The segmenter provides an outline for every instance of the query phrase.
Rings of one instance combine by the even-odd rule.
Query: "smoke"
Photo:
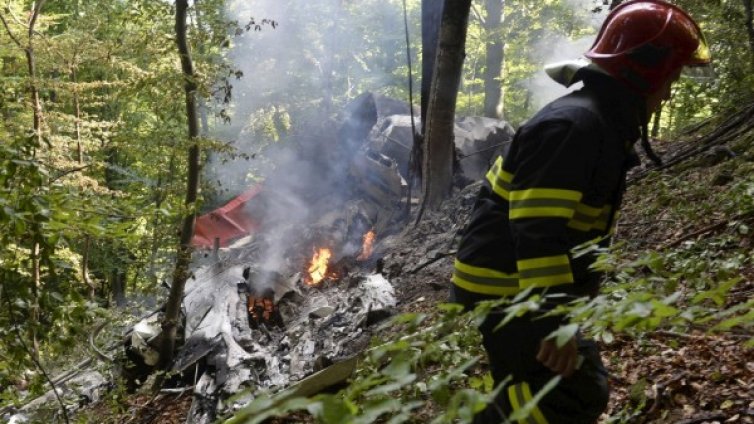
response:
[[[531,59],[546,64],[575,59],[580,57],[590,48],[607,13],[606,7],[602,6],[602,0],[567,0],[563,3],[568,5],[577,19],[577,24],[592,28],[594,34],[573,40],[561,34],[551,33],[544,37],[542,41],[532,47]],[[581,83],[575,84],[568,88],[562,86],[551,79],[546,74],[542,68],[527,83],[527,87],[531,93],[533,105],[538,109],[555,99],[581,87]]]
[[[346,103],[366,90],[394,95],[406,85],[405,74],[396,76],[396,70],[405,65],[405,52],[402,9],[397,1],[366,0],[353,4],[339,0],[321,0],[306,2],[291,0],[231,0],[227,6],[227,16],[242,27],[253,20],[260,28],[243,32],[234,38],[229,58],[243,77],[232,80],[232,103],[228,113],[232,124],[221,129],[220,138],[230,142],[232,151],[245,157],[231,159],[226,155],[216,155],[206,167],[205,178],[214,183],[216,190],[225,192],[209,204],[210,208],[221,204],[256,179],[261,179],[279,164],[269,153],[270,147],[279,152],[279,146],[292,145],[291,141],[296,135],[310,133],[311,129],[333,119]],[[261,24],[263,20],[275,21],[276,26]]]
[[[231,0],[227,6],[226,15],[241,27],[253,21],[260,28],[241,32],[234,38],[229,56],[242,78],[233,80],[232,100],[228,113],[232,121],[215,135],[226,141],[235,155],[213,154],[205,168],[205,180],[213,186],[205,210],[211,210],[222,205],[243,190],[256,183],[264,185],[261,194],[248,201],[245,212],[261,225],[254,238],[259,247],[254,261],[266,270],[283,272],[299,266],[296,255],[310,254],[308,243],[314,237],[308,229],[330,211],[343,212],[343,205],[352,191],[348,175],[350,159],[361,145],[345,143],[338,131],[339,113],[347,103],[366,90],[395,96],[406,85],[405,74],[397,72],[405,63],[405,45],[402,8],[400,1],[366,0],[354,3],[337,0],[298,1],[294,0]],[[271,282],[266,280],[254,282],[259,290]],[[416,12],[411,22],[418,28]],[[260,279],[273,274],[260,272]],[[263,20],[275,22],[275,26],[264,24]]]

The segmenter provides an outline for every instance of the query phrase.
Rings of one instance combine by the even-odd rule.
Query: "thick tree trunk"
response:
[[[435,69],[428,108],[424,145],[423,176],[422,185],[423,201],[422,208],[435,209],[449,195],[452,188],[452,175],[454,148],[454,129],[455,109],[459,84],[460,84],[465,53],[465,43],[471,0],[446,0],[443,11]]]
[[[749,44],[752,57],[752,63],[754,63],[754,8],[752,4],[752,0],[742,0],[744,6],[745,12],[745,24],[749,40]]]
[[[197,86],[187,38],[186,18],[188,6],[188,0],[176,0],[176,11],[175,22],[176,40],[181,62],[182,71],[184,75],[184,88],[189,137],[193,142],[189,150],[188,159],[188,168],[187,189],[185,202],[187,209],[183,222],[173,279],[162,325],[162,343],[160,355],[160,368],[166,370],[172,361],[174,351],[177,328],[180,317],[181,305],[185,284],[188,277],[192,251],[191,240],[193,236],[196,216],[195,205],[197,198],[199,179],[199,158],[200,154],[198,142],[199,134],[199,126],[197,114],[196,97]]]
[[[502,117],[502,109],[501,105],[502,91],[502,86],[501,75],[504,58],[503,44],[500,33],[503,14],[504,0],[485,0],[485,5],[487,14],[485,22],[485,29],[487,38],[486,45],[486,63],[484,77],[484,116],[498,119]]]
[[[425,135],[425,125],[430,95],[433,74],[434,70],[440,26],[442,17],[443,1],[437,0],[422,0],[422,8],[421,12],[422,26],[422,70],[420,102],[421,102],[421,116],[422,128],[421,133]]]
[[[444,1],[438,0],[422,0],[421,4],[422,64],[421,84],[420,93],[420,136],[416,137],[412,146],[408,184],[411,188],[414,183],[423,181],[424,143],[427,125],[427,114],[435,62]]]

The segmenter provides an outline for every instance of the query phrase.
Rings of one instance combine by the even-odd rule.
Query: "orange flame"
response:
[[[375,231],[371,230],[364,234],[363,239],[363,245],[361,254],[357,258],[358,261],[364,261],[368,259],[372,255],[373,251],[373,246],[375,238]]]
[[[315,252],[308,270],[311,280],[306,283],[313,286],[319,284],[323,280],[326,275],[329,261],[332,255],[331,249],[321,248],[316,252]]]

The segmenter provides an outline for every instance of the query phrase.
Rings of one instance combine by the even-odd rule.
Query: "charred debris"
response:
[[[198,218],[193,243],[197,248],[183,298],[183,321],[170,386],[191,388],[194,395],[188,422],[207,423],[249,401],[252,395],[230,401],[231,395],[260,389],[279,390],[292,385],[334,364],[355,364],[351,359],[367,347],[374,324],[391,316],[397,307],[396,292],[383,269],[384,257],[397,247],[398,234],[409,224],[407,176],[413,139],[408,104],[376,94],[365,93],[346,106],[339,119],[305,131],[290,143],[297,147],[259,185],[249,188],[224,205]],[[470,117],[458,119],[455,128],[457,163],[455,182],[461,187],[482,177],[495,155],[509,143],[514,130],[504,122],[488,118]],[[133,391],[152,375],[159,360],[159,336],[161,313],[158,309],[124,333],[122,345],[114,350],[124,350],[126,362],[117,367]],[[89,390],[86,401],[94,401],[107,385],[103,377],[98,390]]]

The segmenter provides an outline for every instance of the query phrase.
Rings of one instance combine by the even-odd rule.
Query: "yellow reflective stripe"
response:
[[[492,295],[507,296],[516,294],[520,291],[519,286],[519,277],[517,273],[506,273],[491,269],[469,265],[462,262],[456,259],[454,265],[455,269],[451,279],[454,284],[471,292]]]
[[[509,219],[513,220],[525,218],[561,218],[570,219],[573,214],[573,210],[568,208],[548,207],[535,207],[530,208],[510,209],[509,215]]]
[[[507,390],[510,403],[512,408],[512,412],[516,412],[524,408],[533,398],[529,384],[525,382],[509,386]],[[539,407],[535,405],[526,417],[517,420],[519,424],[548,424],[547,420]]]
[[[516,201],[534,199],[555,199],[579,202],[583,194],[573,190],[544,188],[532,188],[524,190],[511,191],[511,200]]]
[[[474,293],[501,296],[512,296],[518,294],[520,290],[519,287],[496,286],[477,284],[464,279],[453,273],[451,280],[457,286]]]
[[[571,190],[544,188],[531,188],[531,189],[512,191],[510,193],[510,203],[509,219],[532,218],[538,218],[557,217],[571,219],[574,215],[578,203],[582,196],[580,192]]]
[[[579,203],[576,208],[576,212],[590,217],[595,218],[601,214],[604,210],[604,207],[592,207],[583,203]],[[608,207],[610,206],[605,206]]]
[[[594,224],[590,223],[578,220],[577,221],[575,217],[570,221],[568,222],[567,226],[570,228],[581,231],[585,232],[591,230],[593,225]]]
[[[544,416],[544,415],[538,406],[535,406],[531,411],[530,416],[534,418],[535,422],[538,424],[548,424],[548,422]],[[523,391],[524,398],[527,403],[533,399],[529,384],[525,382],[521,383]]]
[[[513,278],[517,279],[519,274],[515,273],[506,273],[491,269],[488,268],[478,267],[466,264],[457,259],[456,259],[454,263],[454,267],[458,270],[471,275],[488,278],[510,279]]]
[[[508,397],[512,408],[512,412],[514,412],[521,409],[522,405],[517,392],[517,385],[512,385],[507,388],[508,393]],[[525,420],[518,420],[519,423],[525,423]]]
[[[509,199],[509,192],[510,186],[513,176],[511,173],[502,170],[502,166],[503,160],[502,156],[498,156],[496,161],[487,173],[486,177],[493,191],[501,197],[507,200]]]
[[[526,270],[546,267],[562,265],[570,265],[570,261],[567,255],[558,255],[546,257],[542,257],[527,259],[517,260],[517,266],[519,272]]]
[[[502,157],[499,156],[492,166],[488,171],[486,174],[486,177],[490,184],[494,185],[497,174],[501,166],[502,162]]]
[[[568,284],[572,284],[574,279],[571,272],[554,275],[529,278],[522,277],[519,282],[521,289],[531,288],[529,287],[542,288],[549,287]]]
[[[572,284],[574,280],[570,265],[570,261],[567,255],[555,255],[557,256],[544,257],[521,260],[517,261],[517,265],[520,275],[519,284],[522,289],[533,287],[537,287],[541,288],[567,284]]]
[[[511,412],[515,412],[519,410],[523,405],[523,399],[519,399],[518,392],[518,383],[508,387],[508,400],[510,401],[512,410]],[[529,417],[526,417],[527,419],[518,420],[519,423],[527,423]]]
[[[567,225],[570,228],[585,232],[595,229],[605,231],[612,209],[610,205],[606,205],[600,208],[591,207],[582,203],[579,203],[576,208],[576,212]]]

